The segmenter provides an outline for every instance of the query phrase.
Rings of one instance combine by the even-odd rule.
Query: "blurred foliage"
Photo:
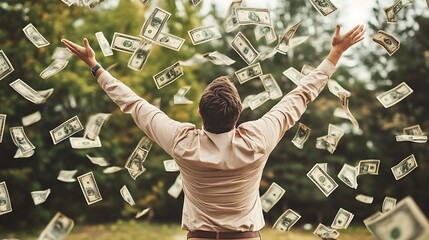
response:
[[[168,195],[167,190],[176,178],[176,173],[165,173],[162,161],[171,158],[158,145],[153,147],[145,164],[147,171],[134,181],[125,171],[107,175],[102,173],[102,168],[92,164],[84,155],[103,156],[116,166],[122,167],[143,134],[135,125],[130,116],[122,113],[100,88],[83,63],[73,58],[65,69],[47,80],[40,80],[39,73],[50,64],[52,53],[63,37],[78,42],[86,36],[96,51],[99,60],[105,67],[118,63],[111,73],[151,103],[161,96],[161,109],[176,120],[192,122],[201,128],[201,121],[197,113],[198,103],[201,92],[210,81],[221,75],[230,76],[242,98],[264,91],[261,82],[255,79],[240,86],[233,73],[246,65],[229,45],[238,30],[224,34],[223,25],[224,12],[220,13],[213,4],[207,15],[200,14],[201,6],[195,7],[185,0],[154,1],[144,8],[138,1],[120,0],[118,6],[110,5],[108,0],[95,10],[67,6],[59,1],[38,0],[34,1],[10,0],[0,2],[0,47],[10,59],[15,71],[0,83],[0,112],[8,115],[3,141],[0,145],[0,181],[6,181],[12,202],[13,212],[0,216],[0,230],[46,224],[56,211],[60,211],[74,219],[77,223],[113,221],[132,218],[138,210],[151,206],[149,218],[153,220],[179,222],[183,203],[183,193],[177,200]],[[330,224],[338,209],[342,207],[356,214],[354,222],[360,224],[362,219],[379,210],[385,196],[399,198],[410,194],[428,214],[429,193],[423,185],[428,179],[427,144],[395,143],[395,135],[405,127],[419,123],[424,131],[429,132],[428,99],[423,91],[429,82],[429,31],[429,19],[423,16],[417,5],[403,9],[406,13],[397,25],[387,27],[380,12],[383,6],[377,5],[370,23],[368,38],[379,29],[387,29],[402,40],[401,49],[391,58],[373,41],[370,46],[357,46],[344,59],[354,63],[354,68],[341,64],[333,77],[344,87],[352,92],[349,108],[359,122],[362,132],[353,131],[348,121],[333,116],[334,109],[340,106],[339,100],[325,89],[316,101],[310,105],[300,121],[313,130],[302,151],[290,143],[298,127],[290,129],[270,157],[266,166],[260,188],[262,194],[274,180],[286,189],[286,194],[266,216],[267,223],[272,223],[286,208],[292,208],[302,215],[302,223],[306,222]],[[295,36],[310,36],[308,41],[292,50],[288,55],[277,54],[261,63],[264,73],[272,73],[285,94],[296,86],[282,75],[283,71],[291,66],[299,70],[305,64],[316,67],[328,53],[335,23],[333,18],[323,18],[314,10],[309,1],[281,1],[271,14],[277,34],[282,35],[288,27],[299,21],[303,21]],[[187,39],[179,53],[156,45],[142,73],[127,69],[128,54],[117,52],[111,57],[103,57],[95,38],[94,32],[102,31],[109,40],[117,32],[138,36],[142,24],[155,5],[173,13],[165,29],[170,33]],[[48,131],[76,114],[84,124],[90,115],[99,112],[113,113],[112,117],[104,126],[100,135],[103,147],[99,149],[73,150],[66,140],[54,147]],[[152,78],[156,73],[178,61],[189,59],[196,53],[204,53],[216,50],[235,59],[237,63],[227,67],[205,63],[196,67],[184,67],[185,75],[167,87],[157,90]],[[36,155],[27,159],[13,159],[16,149],[10,137],[9,127],[21,125],[21,118],[38,110],[42,113],[42,121],[25,128],[26,134],[36,147]],[[103,198],[101,202],[87,206],[78,183],[63,183],[55,179],[61,169],[79,169],[77,176],[93,170]],[[357,191],[346,186],[336,177],[344,163],[356,165],[360,159],[381,159],[380,176],[360,176]],[[313,164],[327,161],[329,174],[338,182],[339,188],[327,199],[306,176]],[[38,91],[53,87],[55,91],[45,104],[35,105],[19,96],[8,84],[19,77]],[[223,32],[223,39],[193,47],[186,31],[205,24],[214,20]],[[385,110],[375,96],[397,85],[404,80],[415,90],[413,94],[395,106]],[[341,140],[334,154],[315,148],[315,138],[327,134],[329,122],[349,130]],[[419,167],[403,180],[395,181],[390,168],[412,153],[416,156]],[[35,48],[20,29],[31,22],[52,44],[42,49]],[[172,104],[172,99],[178,88],[186,85],[193,86],[187,96],[195,104],[182,106]],[[239,122],[258,119],[279,101],[267,102],[255,111],[244,110]],[[33,205],[30,192],[49,188],[53,191],[46,202],[37,206]],[[260,50],[266,45],[265,40],[255,41],[252,26],[243,26],[239,29]],[[126,184],[138,205],[131,207],[120,196],[119,189]],[[356,201],[354,196],[360,193],[376,197],[373,205],[366,205]],[[370,75],[368,80],[361,74],[354,74],[353,70]]]

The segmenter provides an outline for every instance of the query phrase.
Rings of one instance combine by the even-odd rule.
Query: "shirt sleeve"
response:
[[[177,134],[182,123],[171,119],[163,112],[136,94],[126,85],[112,76],[109,72],[104,71],[97,80],[102,88],[112,100],[112,101],[118,105],[121,111],[127,114],[130,114],[138,127],[149,137],[163,148],[170,156],[174,145],[174,138]]]
[[[325,86],[328,80],[335,71],[335,67],[329,60],[325,59],[317,68],[308,75],[301,79],[297,87],[282,98],[280,102],[276,104],[273,108],[259,119],[250,123],[254,128],[258,128],[257,135],[261,135],[262,140],[268,152],[272,151],[274,148],[284,135],[286,131],[292,127],[300,118],[305,111],[308,104],[314,100],[318,96]]]

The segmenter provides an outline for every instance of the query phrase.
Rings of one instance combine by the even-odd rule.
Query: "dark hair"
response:
[[[199,104],[199,108],[200,114],[203,120],[204,129],[212,133],[222,133],[230,131],[234,128],[242,110],[242,105],[237,90],[230,80],[225,75],[214,80],[207,86],[202,95]]]

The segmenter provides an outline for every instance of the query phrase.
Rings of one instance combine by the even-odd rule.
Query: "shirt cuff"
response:
[[[109,81],[110,80],[115,78],[106,70],[102,72],[98,78],[97,81],[100,85],[100,86],[104,87]]]
[[[323,71],[326,75],[327,73],[329,80],[331,77],[334,73],[336,69],[335,65],[328,60],[329,59],[324,59],[321,64],[317,67],[317,69]]]

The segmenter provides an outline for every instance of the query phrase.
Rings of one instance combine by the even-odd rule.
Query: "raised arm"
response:
[[[291,128],[300,118],[305,111],[308,104],[316,98],[326,85],[327,81],[335,71],[335,67],[344,52],[355,44],[363,40],[365,31],[362,25],[358,25],[343,35],[340,35],[340,26],[336,25],[336,30],[331,42],[332,48],[326,59],[312,72],[301,80],[296,88],[283,97],[281,101],[275,105],[272,109],[259,119],[250,123],[259,128],[260,132],[263,136],[263,140],[268,151],[271,151],[281,139],[287,130]]]

